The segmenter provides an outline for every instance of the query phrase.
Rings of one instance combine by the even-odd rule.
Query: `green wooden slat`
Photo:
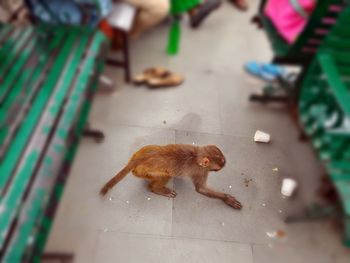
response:
[[[332,31],[332,34],[336,35],[337,37],[344,38],[349,38],[350,36],[350,31],[348,27],[340,26],[336,26],[338,27],[334,27]]]
[[[0,29],[0,45],[2,45],[3,40],[7,39],[5,38],[10,31],[11,27],[9,26],[7,26]]]
[[[29,212],[26,217],[24,224],[20,224],[20,231],[23,236],[19,239],[17,239],[15,243],[11,245],[3,260],[4,263],[14,263],[18,262],[18,263],[22,262],[23,252],[15,248],[19,248],[26,247],[28,243],[34,242],[34,237],[31,236],[31,228],[25,227],[28,225],[34,225],[35,222],[41,211],[41,205],[45,198],[45,193],[44,189],[39,189],[36,193],[35,199],[33,203],[31,203],[31,208]]]
[[[337,37],[331,34],[326,40],[324,44],[325,48],[333,50],[345,50],[349,51],[350,49],[350,40],[349,38],[347,39]]]
[[[27,44],[28,45],[20,54],[16,59],[16,61],[10,69],[10,70],[7,74],[5,81],[1,83],[0,102],[0,106],[6,98],[6,94],[5,91],[9,90],[15,80],[18,79],[18,75],[21,71],[23,67],[32,53],[35,45],[37,43],[37,39],[35,38],[30,38]]]
[[[11,36],[7,39],[5,44],[4,45],[1,49],[4,53],[0,53],[0,76],[5,77],[3,75],[8,68],[14,60],[23,46],[24,45],[25,45],[28,37],[29,37],[33,30],[31,27],[24,29],[16,29],[12,32]]]
[[[105,37],[101,34],[96,34],[96,35],[92,44],[91,43],[91,48],[88,53],[89,54],[84,69],[81,74],[77,80],[77,85],[78,87],[72,95],[71,98],[71,104],[68,105],[66,110],[66,114],[64,116],[64,120],[66,123],[66,125],[73,122],[74,120],[74,114],[77,110],[77,108],[79,100],[83,95],[85,90],[84,83],[88,83],[90,76],[94,69],[94,62],[96,58],[97,53],[101,45],[101,43],[105,41]],[[67,131],[63,134],[67,137]]]
[[[343,147],[347,147],[344,144],[343,140],[333,140],[333,142],[329,144],[325,145],[323,143],[323,149],[327,149],[329,153],[333,158],[333,159],[337,157],[335,156],[339,156],[339,152],[340,154],[343,150]],[[322,149],[321,150],[322,152]]]
[[[40,256],[43,251],[44,250],[48,235],[49,232],[53,221],[46,218],[44,218],[44,222],[40,225],[44,225],[43,226],[41,230],[38,234],[36,241],[37,247],[40,248],[38,252],[39,253],[35,255],[34,262],[40,262]],[[79,120],[78,124],[77,135],[81,135],[87,121],[88,115],[91,107],[91,103],[88,101],[86,101],[83,107],[80,120]],[[78,145],[73,145],[68,153],[65,159],[71,161],[74,157],[76,153]],[[106,40],[104,36],[103,35],[99,33],[96,37],[95,35],[95,41],[102,42]],[[59,184],[57,187],[57,193],[58,193],[56,198],[59,199],[62,195],[62,188]],[[94,86],[94,90],[96,90],[97,86],[97,82]],[[88,76],[84,76],[84,79],[88,80]],[[97,45],[93,48],[97,51]]]
[[[349,67],[350,65],[350,46],[347,52],[336,51],[328,52],[327,52],[332,58],[335,64],[347,65],[345,66]]]
[[[340,75],[345,77],[349,78],[350,74],[350,66],[346,66],[338,65],[338,70]]]
[[[14,54],[11,52],[7,54],[0,66],[0,75],[4,79],[0,83],[1,88],[0,91],[0,106],[8,91],[9,93],[10,86],[17,76],[17,75],[28,58],[30,54],[30,52],[34,45],[33,41],[29,39],[29,48],[28,46],[29,52],[24,50],[24,53],[19,53],[22,47],[28,44],[27,39],[33,31],[31,29],[27,29],[23,34],[21,38],[16,43],[13,50]],[[8,66],[10,71],[5,73]],[[14,63],[14,65],[10,65]]]
[[[14,46],[16,44],[16,40],[18,40],[21,36],[21,30],[17,28],[14,28],[10,33],[8,37],[4,39],[7,41],[5,42],[1,45],[0,60],[0,66],[4,65],[5,64],[4,57],[8,56],[8,54]]]
[[[349,172],[345,173],[343,173],[333,169],[329,171],[329,175],[333,182],[338,181],[340,183],[344,182],[345,181],[350,181],[350,174]]]
[[[13,209],[16,208],[20,207],[20,200],[16,198],[16,197],[13,193],[12,195],[8,195],[3,199],[1,200],[1,204],[4,209],[4,210],[1,215],[0,222],[0,234],[1,244],[0,248],[2,248],[4,240],[6,236],[9,229],[8,226],[8,221],[3,219],[3,215],[8,214],[6,215],[11,214],[13,213]],[[38,152],[32,152],[28,157],[24,165],[25,169],[23,169],[21,173],[18,174],[17,178],[18,184],[17,182],[16,188],[23,189],[24,187],[22,186],[25,178],[22,177],[26,176],[25,171],[27,169],[34,169],[35,163],[32,161],[41,154]],[[10,203],[13,205],[9,206],[5,206],[6,203]]]
[[[332,162],[328,167],[328,169],[333,170],[339,170],[346,171],[350,173],[350,162],[344,161],[341,161],[337,162]]]
[[[65,97],[69,89],[75,74],[79,66],[80,59],[83,54],[88,38],[83,36],[76,49],[73,44],[77,38],[73,31],[69,38],[72,39],[72,42],[67,41],[63,49],[67,47],[69,48],[69,54],[72,56],[70,60],[68,65],[65,66],[64,73],[61,77],[59,85],[55,88],[55,94],[53,95],[55,99],[55,105],[51,108],[46,110],[51,112],[51,114],[55,116],[53,119],[56,117],[60,110]],[[24,190],[27,182],[28,182],[33,172],[33,168],[32,170],[25,168],[25,170],[20,170],[20,175],[23,171],[26,177],[21,178],[21,187],[17,185],[19,184],[17,176],[14,179],[9,190],[4,199],[4,207],[13,206],[13,202],[21,199]],[[11,212],[0,215],[0,229],[7,229],[16,211],[11,211]],[[40,156],[36,156],[32,161],[36,164]],[[43,87],[44,91],[46,85],[51,84],[48,80]],[[47,98],[42,102],[46,103]],[[7,196],[13,197],[11,200]],[[0,175],[1,173],[1,166],[0,168]]]
[[[95,61],[96,57],[92,55],[89,55],[83,65],[80,75],[77,77],[75,87],[72,92],[72,94],[69,94],[70,100],[69,100],[57,129],[57,131],[61,131],[57,136],[63,136],[62,140],[65,141],[68,139],[68,133],[73,123],[78,112],[81,98],[83,98],[86,91],[86,84],[89,80],[90,74],[94,69]],[[9,251],[7,253],[10,255],[22,255],[25,249],[26,244],[20,241],[26,238],[28,234],[34,231],[34,221],[29,221],[24,223],[21,227],[19,234],[14,242],[14,245],[9,247]],[[94,39],[88,52],[88,54],[97,54],[102,42],[105,41],[105,37],[99,34],[94,38]],[[81,114],[85,124],[87,116],[89,108],[84,107]],[[82,53],[86,45],[86,41],[82,41],[79,49],[80,50],[76,53],[78,57],[80,51],[82,56]],[[38,208],[40,213],[44,211],[45,206],[41,203],[42,205]],[[79,130],[79,134],[83,130],[83,125],[80,125]],[[46,188],[45,191],[49,191]]]
[[[10,35],[6,40],[6,42],[1,45],[0,54],[0,67],[7,67],[6,66],[8,62],[6,60],[9,56],[9,54],[14,47],[15,47],[16,41],[20,36],[20,30],[18,29],[13,30]],[[1,82],[1,81],[5,76],[4,77],[2,73],[0,76],[0,84]],[[0,72],[3,71],[5,71],[6,68],[2,69],[0,68]]]
[[[342,130],[330,130],[326,132],[330,134],[331,135],[339,137],[337,138],[341,138],[341,137],[350,139],[350,131]]]
[[[41,115],[40,114],[43,110],[50,95],[55,86],[55,84],[59,79],[62,68],[66,60],[70,54],[72,45],[74,42],[75,37],[71,33],[66,41],[66,45],[62,49],[49,74],[38,95],[38,99],[34,103],[30,109],[29,113],[23,121],[21,129],[17,133],[3,161],[0,166],[0,193],[2,193],[6,182],[11,175],[22,152],[25,146]]]
[[[346,9],[345,10],[344,12],[343,10],[343,14],[339,19],[339,23],[337,24],[340,24],[345,25],[350,23],[350,10]]]
[[[350,93],[346,86],[341,82],[340,78],[335,65],[332,59],[329,55],[323,54],[319,54],[318,59],[321,65],[329,83],[333,93],[337,100],[344,113],[350,116]]]
[[[48,43],[48,50],[41,50],[37,47],[36,53],[40,53],[41,59],[39,60],[39,64],[34,67],[33,70],[34,71],[28,82],[26,82],[27,77],[29,70],[25,71],[25,73],[21,75],[19,80],[14,88],[11,92],[9,97],[5,100],[4,104],[0,109],[0,124],[4,123],[11,107],[15,106],[15,102],[19,93],[22,92],[26,93],[22,95],[23,98],[21,102],[23,106],[26,104],[25,101],[31,98],[30,93],[33,93],[32,89],[37,85],[36,83],[41,75],[42,75],[45,68],[51,55],[52,50],[60,43],[64,34],[62,30],[59,30],[55,35],[54,39]],[[9,127],[5,126],[4,128],[0,129],[0,146],[3,143],[8,133]],[[29,90],[31,92],[25,92]]]
[[[350,181],[345,181],[347,182],[341,181],[337,181],[336,180],[335,185],[342,200],[342,204],[346,214],[350,214]]]

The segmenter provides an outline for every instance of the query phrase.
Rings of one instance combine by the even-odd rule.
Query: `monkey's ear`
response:
[[[199,165],[203,167],[208,167],[210,163],[210,160],[206,157],[204,157],[200,160]]]

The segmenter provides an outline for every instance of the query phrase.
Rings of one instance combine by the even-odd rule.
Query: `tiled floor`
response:
[[[247,101],[248,94],[261,88],[262,83],[246,75],[242,69],[242,64],[251,59],[266,61],[270,58],[268,44],[263,34],[252,26],[249,21],[258,1],[252,1],[252,11],[246,14],[239,13],[227,3],[205,23],[199,31],[191,31],[185,24],[181,52],[176,58],[164,55],[168,26],[163,25],[132,43],[133,69],[138,72],[148,66],[162,65],[185,74],[186,82],[179,88],[154,90],[122,84],[120,70],[107,69],[106,73],[117,81],[117,90],[112,94],[100,94],[96,99],[91,117],[91,124],[106,131],[107,140],[100,145],[88,140],[83,140],[68,182],[47,247],[47,251],[71,251],[75,253],[75,262],[83,263],[98,262],[124,262],[128,263],[149,262],[234,262],[241,263],[318,262],[350,262],[350,252],[344,249],[340,241],[340,234],[330,222],[304,223],[288,225],[283,222],[286,215],[298,211],[315,200],[315,190],[322,171],[309,145],[298,142],[296,128],[283,108],[255,105]],[[189,181],[176,179],[172,183],[179,195],[173,201],[150,193],[145,189],[145,183],[131,176],[119,183],[104,200],[97,195],[100,187],[124,165],[132,153],[143,145],[168,143],[216,144],[224,151],[228,163],[224,170],[210,176],[209,185],[233,194],[245,205],[242,211],[236,211],[218,201],[206,198],[196,193]],[[301,183],[297,197],[293,200],[283,199],[280,193],[282,177],[292,176]],[[272,143],[267,145],[256,145],[251,138],[257,128],[272,133]],[[282,229],[287,235],[283,238],[271,239],[266,233]],[[247,187],[244,179],[252,180]],[[271,171],[278,166],[279,172]]]

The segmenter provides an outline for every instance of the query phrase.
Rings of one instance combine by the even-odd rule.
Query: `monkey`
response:
[[[103,196],[114,186],[124,178],[130,172],[137,177],[145,179],[149,181],[148,189],[153,193],[171,198],[175,198],[177,194],[174,190],[167,188],[166,185],[171,178],[176,177],[189,177],[191,178],[197,192],[208,197],[213,198],[220,199],[228,205],[236,209],[241,209],[243,205],[234,197],[225,193],[213,190],[207,186],[207,181],[209,172],[213,171],[217,172],[225,166],[226,160],[221,150],[215,145],[198,146],[182,144],[170,144],[165,146],[157,145],[151,145],[145,146],[135,152],[125,167],[105,184],[99,192]]]

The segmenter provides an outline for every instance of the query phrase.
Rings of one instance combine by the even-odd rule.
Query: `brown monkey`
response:
[[[173,198],[178,194],[176,192],[166,187],[166,185],[171,178],[177,176],[186,176],[191,177],[196,190],[198,192],[209,197],[219,199],[236,209],[241,209],[242,205],[231,195],[216,191],[209,188],[207,185],[208,172],[213,171],[219,171],[224,167],[226,160],[219,148],[213,145],[204,146],[200,146],[173,144],[164,146],[154,145],[146,146],[142,148],[133,155],[129,162],[120,172],[104,185],[100,192],[101,195],[105,195],[110,189],[127,175],[130,171],[136,176],[150,181],[149,188],[153,193]]]

